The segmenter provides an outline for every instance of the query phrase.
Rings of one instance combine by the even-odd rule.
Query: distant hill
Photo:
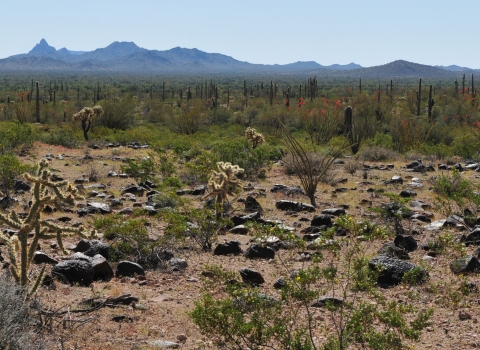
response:
[[[347,72],[343,71],[336,74],[338,76],[345,76],[363,78],[361,77],[378,78],[407,78],[411,77],[434,78],[446,78],[459,76],[457,72],[450,71],[443,69],[427,65],[424,65],[403,60],[396,60],[396,61],[383,65],[365,68],[350,70]]]
[[[106,73],[110,72],[161,73],[239,73],[246,74],[250,73],[295,74],[314,75],[331,77],[374,78],[423,77],[457,77],[459,72],[478,72],[467,68],[456,66],[436,67],[399,60],[380,66],[364,68],[354,62],[346,65],[335,64],[326,67],[314,61],[301,61],[282,65],[276,64],[272,65],[254,64],[237,60],[232,57],[218,53],[209,53],[196,49],[189,49],[177,47],[163,51],[143,49],[132,42],[114,42],[106,47],[87,52],[79,51],[71,51],[65,48],[58,50],[48,44],[43,38],[36,46],[26,54],[15,55],[4,59],[0,59],[0,71],[39,71],[99,72]]]
[[[449,71],[462,72],[470,71],[473,69],[466,67],[461,67],[457,65],[441,66],[438,65],[434,67],[444,69]]]

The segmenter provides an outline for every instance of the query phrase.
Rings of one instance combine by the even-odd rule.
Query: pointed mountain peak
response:
[[[56,49],[48,44],[46,40],[42,38],[40,42],[28,53],[31,54],[45,54],[52,53],[56,52]]]

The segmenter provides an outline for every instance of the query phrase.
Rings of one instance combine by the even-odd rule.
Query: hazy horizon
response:
[[[475,14],[480,12],[480,3],[470,2],[461,7],[447,4],[446,0],[426,0],[419,2],[408,0],[396,3],[367,0],[362,2],[347,0],[340,4],[329,1],[306,1],[299,5],[284,0],[270,1],[258,1],[246,0],[240,3],[227,3],[216,0],[197,2],[185,0],[180,5],[173,3],[161,3],[150,0],[139,1],[135,6],[124,0],[111,3],[85,0],[79,5],[69,5],[57,0],[46,0],[40,3],[27,0],[20,6],[5,6],[0,28],[4,34],[0,40],[0,58],[29,52],[42,38],[57,49],[65,47],[73,51],[90,51],[107,46],[116,41],[131,41],[144,48],[151,50],[167,50],[175,47],[196,48],[202,51],[227,55],[241,61],[265,64],[285,64],[301,61],[315,61],[322,65],[355,63],[367,67],[385,64],[399,59],[422,64],[447,66],[454,65],[476,69],[480,68],[478,58],[480,47],[475,44]]]

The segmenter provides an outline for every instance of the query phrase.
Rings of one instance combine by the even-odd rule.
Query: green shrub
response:
[[[31,170],[33,168],[28,165],[22,164],[15,155],[11,154],[4,154],[0,156],[0,185],[5,195],[7,196],[11,193],[9,192],[14,189],[14,183],[16,178],[20,175]]]
[[[142,218],[134,218],[126,219],[121,215],[106,217],[98,217],[94,219],[93,224],[96,229],[102,230],[106,239],[111,240],[109,251],[109,257],[112,261],[129,260],[136,262],[147,268],[154,268],[163,263],[160,253],[168,247],[163,240],[150,238],[147,228],[148,223],[146,219]]]
[[[237,165],[244,170],[247,177],[253,176],[257,176],[263,167],[268,167],[271,161],[279,159],[281,157],[281,153],[278,148],[265,144],[261,145],[254,149],[251,148],[248,140],[241,138],[237,138],[226,142],[218,142],[212,145],[212,151],[217,159]]]
[[[125,158],[126,165],[121,165],[121,171],[127,174],[131,177],[135,179],[138,183],[143,182],[147,180],[155,180],[155,172],[157,167],[154,158],[151,154],[147,157],[136,157],[135,159],[129,158]]]
[[[25,147],[30,148],[33,144],[35,137],[34,131],[33,127],[29,124],[22,124],[15,122],[0,122],[0,153],[10,152],[17,148],[21,147]]]

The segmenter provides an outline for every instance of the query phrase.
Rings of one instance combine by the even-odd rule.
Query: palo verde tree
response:
[[[81,121],[81,124],[85,140],[88,140],[88,133],[91,127],[93,117],[98,117],[102,115],[103,115],[103,110],[101,106],[97,105],[92,108],[88,107],[86,107],[79,111],[78,113],[74,114],[74,120],[78,120]]]

